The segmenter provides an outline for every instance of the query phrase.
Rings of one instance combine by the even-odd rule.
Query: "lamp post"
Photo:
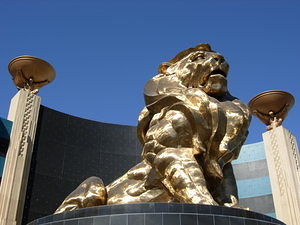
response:
[[[25,199],[28,179],[29,175],[31,160],[38,118],[41,98],[36,95],[40,88],[45,85],[54,80],[55,76],[55,70],[50,64],[43,60],[32,56],[19,56],[10,61],[8,68],[14,83],[19,90],[17,94],[12,98],[8,116],[8,120],[12,120],[13,124],[10,138],[10,142],[6,157],[0,189],[0,225],[20,225],[22,221],[23,210]]]
[[[299,165],[300,161],[299,152],[296,139],[287,129],[283,128],[282,123],[287,116],[288,112],[293,106],[295,101],[293,96],[289,92],[275,90],[271,90],[259,94],[253,98],[251,100],[248,105],[252,114],[258,117],[267,127],[267,131],[263,135],[263,139],[265,148],[267,164],[270,178],[276,217],[289,225],[296,225],[300,224],[300,167]]]

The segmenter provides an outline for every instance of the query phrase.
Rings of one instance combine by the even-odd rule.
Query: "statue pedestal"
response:
[[[189,204],[173,203],[141,203],[137,204],[107,205],[82,209],[44,217],[31,222],[27,225],[99,225],[285,225],[281,221],[262,214],[244,210],[218,206]]]

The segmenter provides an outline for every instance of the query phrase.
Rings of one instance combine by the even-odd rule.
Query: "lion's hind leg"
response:
[[[84,208],[106,204],[107,198],[107,194],[106,189],[103,182],[100,178],[96,177],[89,177],[78,186],[73,192],[69,194],[63,202],[57,209],[54,214],[62,213],[62,212],[75,210],[77,209]]]

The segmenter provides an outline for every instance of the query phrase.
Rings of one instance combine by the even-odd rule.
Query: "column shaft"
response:
[[[280,126],[264,133],[263,134],[263,138],[266,152],[266,156],[273,196],[276,215],[278,219],[284,222],[288,225],[300,225],[300,171],[299,162],[300,164],[299,151],[295,137],[287,130],[281,126]]]
[[[37,96],[27,91],[20,90],[12,99],[8,117],[13,123],[10,139],[9,147],[7,153],[5,162],[0,190],[0,225],[21,225],[23,210],[26,194],[27,185],[30,168],[31,159],[38,116],[40,104],[40,97]]]

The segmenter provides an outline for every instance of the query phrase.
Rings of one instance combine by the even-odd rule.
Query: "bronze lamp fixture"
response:
[[[53,81],[55,78],[56,73],[53,67],[47,62],[39,58],[32,56],[20,56],[11,60],[8,66],[9,71],[12,76],[13,81],[17,88],[26,90],[36,94],[41,87]]]
[[[259,94],[252,98],[248,104],[249,107],[252,114],[256,116],[262,122],[267,125],[267,130],[270,130],[276,127],[281,125],[284,119],[286,118],[289,111],[293,106],[295,101],[293,96],[289,93],[284,91],[276,90],[269,90],[271,91],[266,91]]]

